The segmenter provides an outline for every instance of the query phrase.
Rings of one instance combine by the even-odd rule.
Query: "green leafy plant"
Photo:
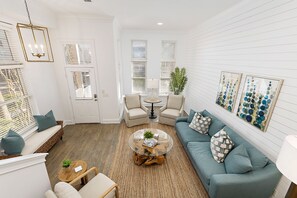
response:
[[[171,74],[170,85],[169,83],[170,91],[171,91],[175,94],[173,95],[179,95],[184,89],[188,79],[186,75],[186,70],[187,69],[183,68],[176,67],[174,71]]]
[[[61,165],[65,168],[69,167],[70,166],[72,161],[68,159],[64,160],[63,161],[63,165]]]
[[[144,138],[149,139],[149,138],[153,138],[154,134],[150,131],[146,131],[144,134]]]

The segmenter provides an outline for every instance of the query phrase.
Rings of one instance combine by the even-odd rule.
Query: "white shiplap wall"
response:
[[[186,112],[191,108],[198,110],[206,109],[218,117],[248,140],[275,162],[282,143],[286,135],[291,134],[297,134],[297,0],[246,0],[226,11],[207,21],[189,32],[186,37],[186,52],[185,63],[189,80],[186,92]],[[240,119],[233,113],[228,112],[222,108],[215,104],[215,100],[221,71],[230,71],[244,73],[242,80],[236,105],[237,109],[246,74],[250,74],[284,79],[284,83],[267,131],[264,133]],[[290,183],[290,181],[283,177],[273,197],[284,197]]]

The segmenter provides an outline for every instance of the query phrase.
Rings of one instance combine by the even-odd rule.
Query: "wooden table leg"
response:
[[[134,152],[133,156],[133,160],[136,165],[141,165],[149,158],[146,156],[140,155]]]

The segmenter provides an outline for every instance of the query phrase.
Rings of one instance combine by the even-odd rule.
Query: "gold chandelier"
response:
[[[29,24],[17,23],[17,28],[18,32],[21,42],[25,58],[28,62],[53,62],[53,59],[48,30],[46,27],[38,26],[32,24],[31,18],[26,0],[24,0],[28,17],[29,20]]]

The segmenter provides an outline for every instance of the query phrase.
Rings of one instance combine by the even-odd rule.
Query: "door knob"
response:
[[[97,101],[97,94],[94,94],[94,101]]]

